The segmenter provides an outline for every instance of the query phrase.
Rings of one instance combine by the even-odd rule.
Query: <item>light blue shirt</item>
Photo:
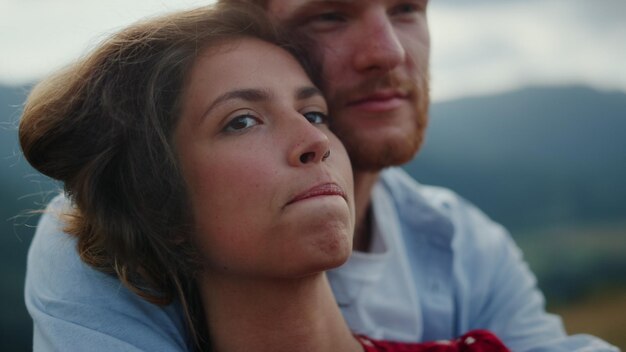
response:
[[[401,169],[393,168],[385,171],[373,191],[373,244],[371,253],[355,252],[346,264],[328,274],[337,300],[348,323],[354,331],[375,338],[404,341],[429,341],[454,338],[472,329],[488,329],[495,333],[513,351],[620,351],[603,341],[588,335],[567,336],[559,317],[546,313],[543,296],[536,286],[536,280],[508,232],[501,226],[493,222],[475,207],[447,189],[420,185]]]
[[[543,297],[536,286],[536,281],[508,233],[472,206],[448,190],[420,185],[399,169],[385,170],[373,192],[373,232],[372,251],[367,253],[355,252],[344,266],[329,272],[329,278],[339,305],[350,327],[356,332],[375,338],[405,341],[428,341],[454,338],[469,330],[481,328],[493,331],[514,351],[620,351],[598,339],[587,335],[566,336],[560,319],[545,312]],[[96,271],[81,262],[75,249],[76,241],[62,232],[62,225],[56,216],[68,202],[60,195],[49,205],[47,213],[42,217],[29,251],[25,292],[26,305],[34,321],[34,351],[174,351],[191,350],[178,303],[165,307],[155,306],[134,295],[116,279]]]

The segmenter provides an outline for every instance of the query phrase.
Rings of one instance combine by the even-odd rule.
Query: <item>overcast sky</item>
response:
[[[433,100],[442,100],[463,96],[492,93],[532,84],[583,84],[606,90],[618,89],[626,92],[626,0],[430,0],[429,17],[433,46],[432,61]],[[170,10],[208,4],[205,0],[0,0],[0,84],[24,84],[38,79],[85,53],[107,35],[139,18]]]

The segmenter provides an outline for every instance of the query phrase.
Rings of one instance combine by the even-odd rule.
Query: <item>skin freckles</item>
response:
[[[221,275],[287,278],[307,275],[337,266],[345,261],[350,254],[354,221],[352,173],[347,153],[335,135],[329,131],[326,121],[327,105],[319,90],[315,88],[295,59],[282,49],[254,39],[243,39],[220,50],[206,50],[197,60],[191,71],[180,122],[174,134],[184,176],[189,188],[194,190],[190,195],[200,246],[206,258],[208,271]]]

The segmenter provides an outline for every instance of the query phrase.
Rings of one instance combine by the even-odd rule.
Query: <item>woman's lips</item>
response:
[[[341,187],[334,183],[325,183],[313,187],[297,195],[291,200],[286,204],[288,205],[304,200],[316,197],[327,196],[339,196],[345,199],[346,195],[344,191]]]

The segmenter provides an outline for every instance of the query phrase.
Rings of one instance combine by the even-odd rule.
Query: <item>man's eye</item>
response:
[[[394,9],[396,13],[408,13],[413,12],[416,10],[414,5],[408,4],[403,4],[398,6]]]
[[[329,121],[327,115],[321,112],[314,111],[312,112],[308,112],[303,114],[303,115],[310,123],[315,124],[325,124]]]
[[[311,20],[315,21],[328,22],[337,22],[345,20],[345,18],[341,13],[337,12],[328,12],[324,13],[321,13],[314,16],[313,16]]]
[[[235,132],[243,130],[259,124],[258,119],[253,116],[249,114],[244,114],[246,115],[241,115],[237,116],[230,120],[223,130],[226,132]]]
[[[323,32],[332,30],[344,24],[348,19],[343,12],[329,11],[331,12],[321,12],[310,16],[301,24],[306,25],[308,29],[316,32],[319,31]]]
[[[427,1],[423,1],[418,3],[405,3],[399,4],[391,9],[390,14],[395,15],[408,15],[423,11],[424,11],[426,7]]]

